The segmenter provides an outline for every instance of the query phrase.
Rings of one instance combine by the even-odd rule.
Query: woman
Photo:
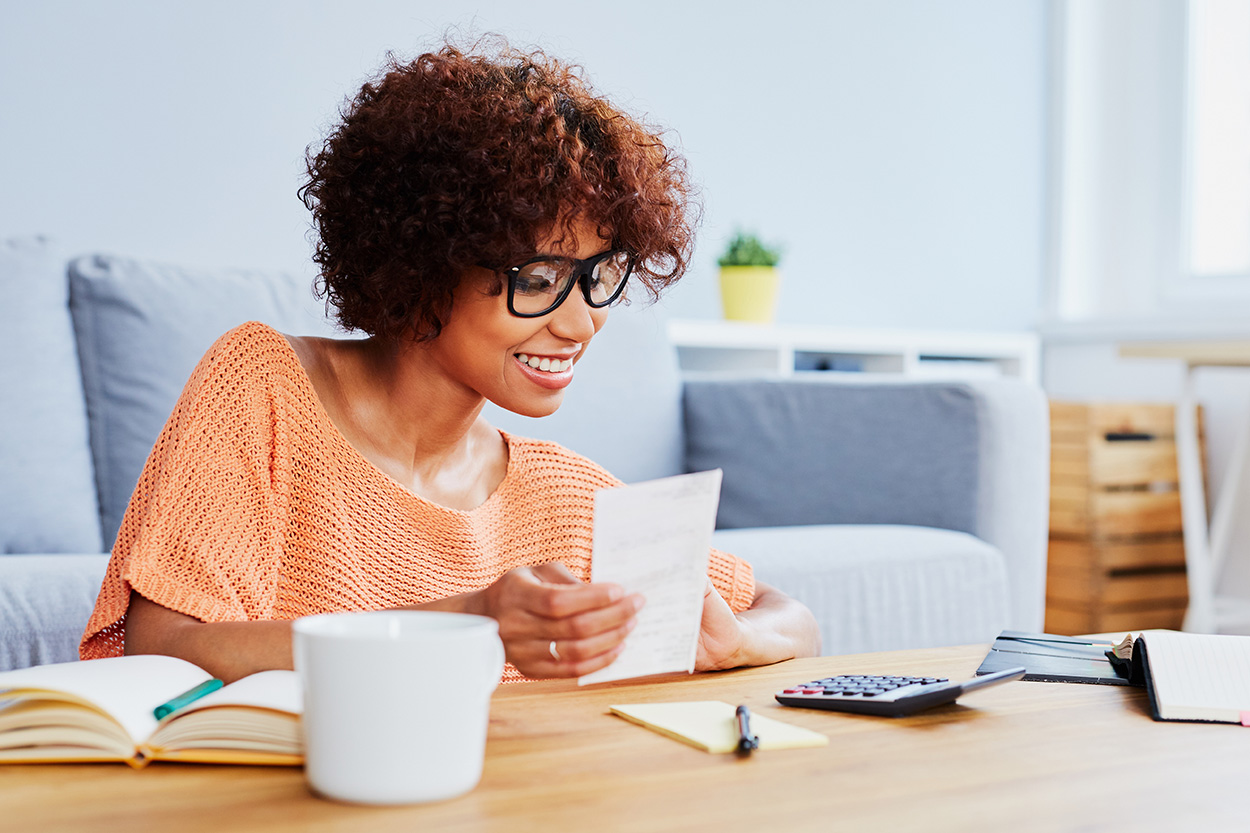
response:
[[[323,611],[401,608],[474,612],[496,618],[510,665],[504,678],[580,676],[611,664],[646,600],[611,585],[589,583],[593,491],[620,484],[609,473],[558,445],[504,435],[480,417],[485,400],[530,417],[553,413],[612,302],[643,289],[654,294],[683,274],[693,242],[685,164],[654,134],[594,94],[574,70],[542,55],[466,53],[451,46],[390,70],[361,90],[318,154],[310,155],[303,197],[315,216],[322,289],[342,326],[369,335],[360,341],[285,336],[253,321],[223,335],[197,366],[148,461],[125,517],[80,654],[86,658],[135,652],[181,656],[228,681],[262,669],[292,667],[290,619]],[[748,564],[713,550],[696,666],[701,670],[767,663],[819,651],[814,618],[798,602],[754,580]]]

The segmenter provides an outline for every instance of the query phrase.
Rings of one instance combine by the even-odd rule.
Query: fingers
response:
[[[592,584],[583,582],[574,577],[562,564],[552,563],[529,569],[530,582],[528,586],[524,606],[535,615],[549,619],[563,619],[607,607],[620,602],[624,596],[624,590],[618,585],[604,583]]]
[[[579,641],[615,630],[633,621],[644,604],[644,598],[639,594],[633,594],[605,607],[596,608],[566,617],[535,617],[534,626],[536,631],[550,639],[565,641]]]
[[[544,677],[571,677],[585,675],[611,664],[624,649],[626,636],[633,630],[636,622],[632,620],[623,626],[592,637],[576,640],[550,640],[546,642],[536,641],[533,645],[536,652],[531,663]]]
[[[608,584],[589,584],[579,580],[562,564],[554,563],[512,570],[483,591],[484,611],[497,620],[508,659],[529,677],[579,676],[610,664],[623,648],[625,638],[634,627],[644,599],[638,595],[626,596],[620,586]]]
[[[542,676],[577,676],[607,665],[617,656],[624,645],[624,640],[637,624],[637,615],[643,605],[642,596],[634,594],[610,605],[567,617],[557,618],[534,615],[514,618],[510,623],[511,649],[510,659],[519,667],[524,660],[542,667]],[[553,641],[556,646],[554,655],[551,648]]]

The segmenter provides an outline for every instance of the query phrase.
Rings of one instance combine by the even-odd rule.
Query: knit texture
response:
[[[508,447],[507,473],[493,495],[472,511],[453,510],[427,501],[388,477],[353,448],[331,422],[294,350],[282,334],[253,321],[223,335],[198,364],[147,460],[124,518],[97,602],[79,649],[83,659],[123,654],[125,617],[132,590],[161,605],[207,622],[290,619],[325,612],[373,610],[426,602],[486,587],[510,569],[560,560],[579,579],[590,580],[594,491],[623,485],[601,467],[555,443],[503,435]],[[745,561],[712,549],[708,575],[735,613],[748,608],[754,595],[753,571]],[[523,679],[509,664],[504,681]]]

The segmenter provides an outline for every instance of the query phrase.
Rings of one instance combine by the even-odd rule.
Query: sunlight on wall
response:
[[[1190,219],[1190,267],[1196,275],[1250,274],[1250,4],[1240,0],[1191,0],[1189,44],[1191,59],[1191,135],[1189,149],[1192,189]]]

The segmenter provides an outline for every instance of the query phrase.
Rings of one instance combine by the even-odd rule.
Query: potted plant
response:
[[[774,318],[780,274],[776,267],[780,257],[779,248],[766,246],[754,235],[738,231],[730,241],[724,253],[718,260],[720,268],[720,283],[724,318],[731,320],[771,323]]]

